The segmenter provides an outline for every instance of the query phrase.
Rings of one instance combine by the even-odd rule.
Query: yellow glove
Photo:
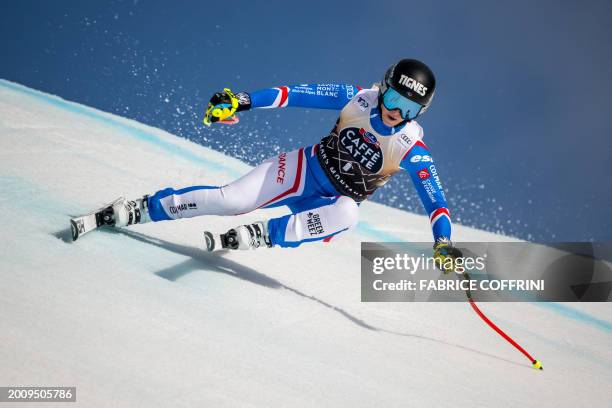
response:
[[[251,108],[250,97],[247,93],[243,92],[235,94],[228,88],[224,88],[224,91],[216,93],[210,99],[204,118],[203,123],[208,126],[216,122],[232,124],[237,122],[236,112],[247,110]]]
[[[445,238],[439,238],[433,246],[436,266],[446,274],[456,271],[457,266],[457,259],[463,257],[462,253],[459,249],[455,248],[449,240]]]

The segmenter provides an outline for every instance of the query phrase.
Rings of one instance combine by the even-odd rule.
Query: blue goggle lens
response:
[[[412,120],[416,118],[420,112],[423,106],[403,96],[393,89],[389,87],[383,96],[383,104],[387,110],[394,110],[398,109],[403,119]]]

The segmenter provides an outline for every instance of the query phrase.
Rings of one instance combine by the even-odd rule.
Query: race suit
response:
[[[359,204],[388,181],[391,176],[402,169],[408,172],[430,219],[434,239],[451,238],[451,222],[440,178],[428,148],[422,140],[424,131],[414,119],[397,127],[388,127],[383,123],[378,105],[379,88],[364,89],[351,85],[327,84],[306,84],[265,89],[251,93],[251,108],[279,108],[289,106],[340,110],[340,115],[331,132],[318,143],[280,154],[267,160],[239,179],[224,186],[193,186],[177,190],[168,188],[149,196],[148,203],[151,220],[158,221],[209,215],[234,215],[247,213],[259,208],[288,206],[291,213],[268,221],[267,226],[272,244],[284,247],[296,247],[305,242],[327,241],[357,225]]]

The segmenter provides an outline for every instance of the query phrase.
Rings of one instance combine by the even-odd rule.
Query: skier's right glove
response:
[[[463,257],[463,253],[452,245],[451,241],[446,238],[439,238],[433,246],[434,252],[434,259],[437,267],[445,273],[455,272],[458,265],[457,264],[456,260]]]
[[[238,119],[235,115],[236,112],[244,111],[250,109],[251,105],[250,95],[246,92],[242,92],[235,94],[228,88],[224,88],[224,92],[218,92],[213,95],[210,100],[204,117],[203,123],[208,126],[216,122],[228,124],[234,124],[238,122]]]

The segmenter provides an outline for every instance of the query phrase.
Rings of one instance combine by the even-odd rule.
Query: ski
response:
[[[123,196],[88,214],[76,217],[70,219],[71,230],[72,234],[72,240],[75,241],[80,237],[104,225],[112,225],[113,213],[113,205],[119,201],[123,200]]]

